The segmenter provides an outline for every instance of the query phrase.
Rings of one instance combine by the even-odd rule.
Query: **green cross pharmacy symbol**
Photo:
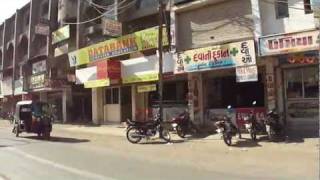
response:
[[[191,60],[191,59],[188,55],[184,60],[185,63],[186,61],[186,64],[189,64]]]
[[[237,48],[233,48],[230,50],[230,54],[233,54],[231,55],[236,56],[238,53],[239,52]]]

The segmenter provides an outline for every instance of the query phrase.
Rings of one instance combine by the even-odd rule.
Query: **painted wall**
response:
[[[284,18],[276,19],[276,14],[274,1],[270,0],[269,0],[260,1],[260,3],[261,21],[262,25],[262,35],[269,35],[273,34],[286,33],[302,31],[307,29],[311,29],[315,28],[315,21],[313,15],[313,13],[309,14],[305,14],[303,0],[288,0],[289,4],[289,17]]]

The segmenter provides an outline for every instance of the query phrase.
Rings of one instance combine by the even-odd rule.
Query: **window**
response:
[[[289,0],[280,0],[282,1],[277,1],[275,2],[276,16],[277,19],[282,18],[289,17],[288,1]]]
[[[304,8],[305,14],[309,14],[313,12],[311,7],[311,3],[310,0],[304,0]]]
[[[287,98],[315,98],[319,97],[319,83],[318,85],[319,79],[319,69],[316,67],[310,67],[306,68],[299,68],[295,69],[287,70],[286,75],[286,88]]]
[[[105,94],[105,98],[106,104],[119,104],[119,88],[108,88],[107,90],[106,88]]]

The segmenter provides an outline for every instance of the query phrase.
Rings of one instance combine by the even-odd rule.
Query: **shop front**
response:
[[[285,118],[289,132],[296,135],[314,135],[318,134],[319,126],[319,39],[319,31],[308,31],[262,38],[260,39],[261,55],[266,57],[266,59],[275,61],[278,65],[275,69],[277,73],[278,87],[279,87],[277,99],[278,108],[280,112],[284,112]]]
[[[265,116],[266,107],[265,94],[265,66],[256,64],[256,57],[254,43],[253,39],[232,43],[190,50],[178,53],[178,57],[175,64],[175,74],[188,73],[189,103],[189,112],[193,120],[200,125],[212,125],[214,121],[227,114],[227,106],[231,105],[233,107],[232,116],[233,121],[240,125],[243,121],[243,116],[254,109],[257,117],[261,119]],[[251,105],[253,101],[257,102],[256,106]]]
[[[122,66],[122,81],[123,85],[131,86],[132,98],[132,110],[133,114],[132,119],[139,121],[147,121],[151,118],[158,112],[159,106],[158,86],[159,74],[159,61],[157,55],[147,56],[126,60],[121,62]],[[172,54],[168,53],[164,53],[164,60],[163,68],[164,76],[163,93],[164,109],[164,120],[169,120],[174,117],[183,112],[187,107],[187,103],[186,99],[187,93],[187,80],[186,76],[173,76],[173,66],[174,62]]]

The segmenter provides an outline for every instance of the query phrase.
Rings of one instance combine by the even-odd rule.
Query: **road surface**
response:
[[[172,179],[176,180],[229,179],[318,179],[318,145],[315,140],[283,144],[263,142],[253,143],[247,140],[238,141],[235,147],[226,147],[220,139],[213,139],[184,141],[177,139],[174,144],[164,144],[159,141],[152,141],[145,144],[135,145],[128,143],[124,137],[114,136],[106,136],[63,131],[55,128],[50,141],[38,140],[34,134],[22,134],[22,137],[16,138],[10,131],[10,127],[0,127],[0,179],[9,180],[78,180],[155,180]]]

